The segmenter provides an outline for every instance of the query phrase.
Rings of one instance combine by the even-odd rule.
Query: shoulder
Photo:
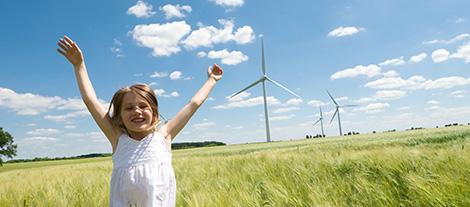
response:
[[[171,136],[168,132],[168,129],[167,124],[165,124],[159,127],[157,127],[156,132],[160,133],[165,139],[167,141],[168,141],[170,144],[172,139]]]

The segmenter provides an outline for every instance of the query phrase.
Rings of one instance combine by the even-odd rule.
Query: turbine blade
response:
[[[236,93],[230,96],[230,98],[231,98],[250,88],[261,82],[265,80],[266,79],[264,76],[262,77],[258,80],[248,86]]]
[[[313,125],[314,126],[319,122],[321,121],[321,118],[317,120]]]
[[[338,112],[339,110],[339,109],[337,108],[335,111],[335,112],[330,121],[330,125]]]
[[[329,96],[335,104],[337,107],[338,105],[338,104],[329,92],[327,89],[326,92],[327,92]]]
[[[263,75],[266,75],[265,61],[264,52],[264,42],[263,38],[261,38],[262,48],[262,69]]]
[[[280,87],[290,93],[299,98],[302,98],[296,94],[284,86],[280,84],[266,76],[266,79],[276,85]]]

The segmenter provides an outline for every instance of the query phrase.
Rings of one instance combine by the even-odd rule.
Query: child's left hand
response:
[[[216,81],[220,80],[222,77],[223,72],[222,68],[221,68],[216,64],[214,64],[214,67],[213,65],[212,70],[210,66],[208,68],[207,74],[208,72],[208,78],[212,78]]]

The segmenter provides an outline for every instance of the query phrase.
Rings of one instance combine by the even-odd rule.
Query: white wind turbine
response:
[[[321,124],[322,137],[326,136],[325,135],[324,133],[323,122],[323,118],[321,106],[319,106],[320,114],[320,118],[312,125],[315,126],[319,121]]]
[[[332,96],[329,92],[328,90],[326,91],[333,102],[334,102],[336,110],[335,111],[335,112],[330,121],[330,125],[336,115],[337,114],[338,114],[338,118],[339,130],[340,136],[342,136],[342,131],[340,118],[340,114],[339,110],[340,108],[349,107],[354,107],[359,105],[339,105]]]
[[[261,40],[262,46],[261,50],[262,62],[262,76],[256,81],[238,92],[232,95],[231,94],[231,98],[256,85],[259,83],[262,83],[263,94],[264,106],[265,117],[266,131],[267,142],[270,142],[271,140],[270,136],[269,121],[267,103],[267,99],[265,83],[266,80],[278,86],[297,97],[300,98],[300,96],[299,96],[290,90],[273,80],[267,76],[266,71],[264,55],[264,43],[262,38]]]

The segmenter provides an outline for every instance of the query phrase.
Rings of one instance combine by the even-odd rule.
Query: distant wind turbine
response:
[[[266,131],[267,142],[270,142],[271,140],[270,136],[269,121],[267,103],[267,99],[265,83],[266,80],[269,81],[297,97],[300,98],[300,96],[299,96],[293,92],[282,85],[273,80],[267,76],[266,71],[264,55],[264,43],[262,38],[261,40],[262,46],[261,50],[262,62],[262,76],[256,81],[238,92],[232,95],[231,94],[231,98],[241,93],[258,84],[258,83],[262,83],[263,94],[264,106],[265,117]]]
[[[320,118],[312,125],[314,126],[319,122],[321,123],[322,137],[326,136],[325,135],[324,133],[323,122],[323,118],[321,106],[319,107],[320,111]]]
[[[328,90],[326,91],[331,99],[335,105],[336,109],[335,112],[330,121],[330,125],[333,120],[335,117],[337,113],[338,115],[338,119],[339,131],[341,137],[342,135],[342,131],[340,118],[340,114],[339,109],[341,108],[350,107],[354,107],[359,105],[339,105],[332,96],[329,92]]]

